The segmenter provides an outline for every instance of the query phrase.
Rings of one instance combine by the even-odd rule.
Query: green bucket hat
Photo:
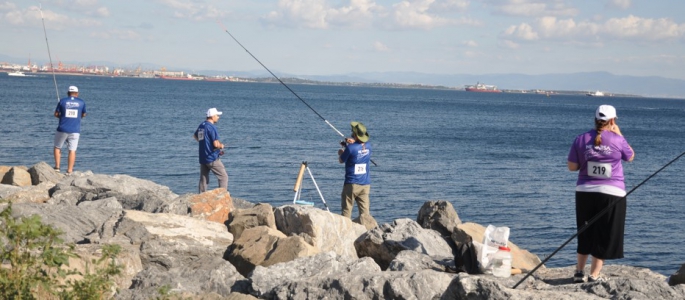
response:
[[[352,131],[357,137],[361,142],[367,142],[369,138],[369,135],[367,131],[365,126],[360,122],[351,122],[351,129]]]

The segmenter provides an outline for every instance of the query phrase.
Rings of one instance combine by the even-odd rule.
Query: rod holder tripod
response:
[[[314,202],[305,201],[300,199],[302,187],[302,183],[304,176],[305,169],[308,172],[309,176],[312,180],[321,199],[326,208],[326,210],[330,212],[329,208],[310,170],[306,161],[301,164],[295,184],[294,189],[295,195],[293,200],[293,204],[312,206],[314,206]]]

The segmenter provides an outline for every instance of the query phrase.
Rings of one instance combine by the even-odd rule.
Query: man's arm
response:
[[[579,169],[579,164],[577,163],[571,162],[569,161],[567,162],[569,171],[578,171]]]

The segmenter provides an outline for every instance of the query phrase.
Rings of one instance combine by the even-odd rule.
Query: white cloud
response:
[[[282,26],[311,28],[318,29],[325,29],[332,26],[341,27],[349,27],[360,28],[368,26],[373,18],[374,11],[381,9],[372,0],[350,0],[348,5],[339,7],[331,7],[326,0],[278,0],[278,11],[273,11],[263,18],[267,23],[278,24]]]
[[[472,40],[467,40],[469,41],[465,41],[461,43],[463,46],[470,47],[478,47],[478,43],[477,42]]]
[[[554,17],[546,17],[540,18],[532,25],[524,23],[517,26],[510,26],[500,34],[500,38],[520,41],[557,40],[566,42],[587,43],[593,43],[598,41],[613,40],[650,41],[650,42],[675,40],[685,38],[685,23],[679,25],[670,19],[665,18],[657,19],[642,18],[630,15],[624,18],[612,18],[603,23],[584,21],[577,22],[572,19],[558,19]]]
[[[43,21],[40,19],[44,19],[46,24],[52,29],[59,30],[77,28],[84,28],[101,26],[101,22],[97,20],[85,18],[72,18],[66,15],[50,10],[44,10],[41,18],[41,12],[38,6],[30,6],[25,9],[21,9],[12,3],[6,2],[0,6],[0,11],[3,11],[0,15],[0,24],[5,23],[15,27],[20,27],[24,26],[29,27],[34,27],[39,25]]]
[[[263,19],[267,24],[273,24],[281,26],[325,29],[333,27],[338,28],[368,28],[375,25],[385,29],[430,29],[436,27],[450,25],[480,25],[479,21],[464,17],[445,17],[450,14],[462,12],[468,8],[469,0],[402,0],[388,7],[384,7],[371,0],[347,0],[340,6],[331,5],[332,0],[278,0],[278,10],[269,12]]]
[[[568,16],[575,16],[579,13],[578,9],[568,6],[564,0],[481,0],[496,13],[505,15],[516,16]]]
[[[93,32],[89,35],[92,37],[102,39],[109,39],[130,40],[137,41],[142,39],[141,35],[137,32],[132,30],[108,30],[110,31]]]
[[[629,9],[632,5],[632,0],[609,0],[607,4],[607,6],[624,10]]]
[[[172,15],[177,18],[198,21],[214,20],[224,16],[228,13],[211,5],[203,4],[205,2],[189,0],[155,0],[159,3],[173,9],[174,11]]]
[[[373,48],[378,52],[387,52],[391,50],[387,47],[387,46],[382,43],[378,41],[376,41],[375,43],[374,41]]]
[[[512,49],[517,49],[521,46],[519,44],[513,41],[509,40],[500,40],[498,43],[500,46],[505,48]]]

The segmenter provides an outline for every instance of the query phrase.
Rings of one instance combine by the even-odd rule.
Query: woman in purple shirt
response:
[[[626,196],[622,161],[632,161],[634,157],[634,152],[623,136],[616,122],[617,117],[615,107],[608,105],[602,105],[597,108],[595,116],[595,128],[576,137],[568,156],[568,170],[573,171],[579,171],[576,189],[576,215],[577,229],[580,230],[587,222],[613,202],[618,202],[612,208],[583,232],[578,235],[577,262],[573,282],[585,282],[584,270],[588,257],[593,256],[588,281],[606,281],[599,275],[605,260],[623,258],[623,243],[626,212],[626,200],[619,200]]]

